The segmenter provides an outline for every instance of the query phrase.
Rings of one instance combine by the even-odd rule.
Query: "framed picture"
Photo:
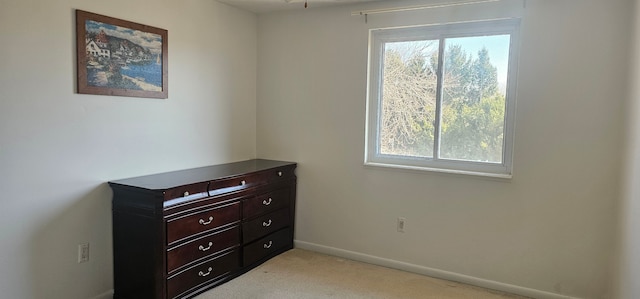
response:
[[[76,10],[77,50],[77,89],[80,94],[90,94],[167,99],[168,95],[168,51],[167,30],[157,28],[79,10]]]

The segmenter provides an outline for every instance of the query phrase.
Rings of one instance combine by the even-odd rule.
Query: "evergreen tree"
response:
[[[497,92],[497,68],[491,64],[489,54],[487,49],[484,46],[478,53],[478,58],[474,60],[471,69],[470,78],[471,76],[471,88],[469,96],[471,101],[480,101],[485,96],[491,96]]]
[[[448,101],[443,101],[441,151],[441,157],[446,158],[479,161],[501,162],[504,115],[504,96],[498,94],[497,68],[491,64],[488,50],[484,48],[479,51],[476,60],[470,57],[463,62],[463,67],[452,65],[452,69],[459,68],[463,69],[453,77],[448,78],[454,82],[453,87],[444,86],[455,91],[455,97]],[[450,63],[462,63],[461,57],[469,57],[457,46],[453,46],[449,53],[454,57],[449,59]]]

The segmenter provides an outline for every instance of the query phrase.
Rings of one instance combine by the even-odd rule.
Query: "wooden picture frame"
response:
[[[76,9],[77,79],[77,91],[81,94],[92,94],[166,99],[168,95],[168,34],[166,30]]]

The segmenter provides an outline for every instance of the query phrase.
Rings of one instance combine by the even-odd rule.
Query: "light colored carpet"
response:
[[[292,249],[272,259],[239,277],[200,295],[195,299],[318,299],[325,298],[360,299],[463,298],[475,299],[488,298],[526,298],[518,296],[420,275],[353,261],[299,249]]]

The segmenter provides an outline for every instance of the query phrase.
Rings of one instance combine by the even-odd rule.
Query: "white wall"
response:
[[[492,4],[486,8],[461,7],[384,15],[370,15],[368,25],[350,12],[358,9],[391,6],[386,3],[263,15],[258,18],[258,155],[267,158],[291,159],[299,162],[299,178],[296,237],[300,244],[310,247],[401,262],[418,268],[437,269],[476,278],[476,283],[486,280],[508,285],[524,293],[552,297],[556,294],[587,298],[610,298],[613,292],[613,274],[624,134],[627,60],[631,19],[631,1],[569,0],[529,0],[523,14],[513,179],[507,181],[460,175],[392,170],[363,166],[368,28],[501,16],[501,10]],[[397,216],[407,217],[406,233],[396,233]],[[393,1],[399,7],[417,2]]]
[[[112,289],[111,192],[105,182],[114,179],[252,158],[256,155],[255,137],[256,101],[257,32],[255,15],[208,0],[169,1],[165,0],[110,1],[58,0],[0,0],[0,201],[1,205],[0,220],[0,288],[3,298],[83,299],[95,297]],[[169,45],[169,98],[165,100],[85,95],[75,94],[75,8],[167,29]],[[77,244],[85,242],[91,243],[91,261],[77,265]]]
[[[640,276],[640,222],[640,186],[638,182],[640,178],[640,121],[637,116],[640,115],[640,53],[640,20],[636,17],[640,15],[640,2],[636,0],[634,8],[629,10],[634,12],[633,32],[629,35],[632,42],[632,56],[629,63],[631,69],[629,78],[630,94],[630,101],[627,113],[628,119],[628,136],[626,158],[623,181],[624,185],[620,207],[621,214],[620,221],[620,236],[621,242],[619,264],[617,298],[626,299],[640,298],[640,284],[637,283]]]
[[[364,120],[368,29],[408,23],[413,24],[496,14],[495,10],[452,9],[369,17],[369,24],[349,15],[353,9],[389,6],[384,4],[270,14],[259,17],[208,0],[166,1],[0,0],[0,201],[4,208],[0,218],[0,290],[5,298],[92,298],[112,289],[110,193],[106,180],[256,157],[273,158],[299,161],[297,239],[307,244],[350,251],[541,291],[585,298],[611,298],[614,251],[625,117],[640,114],[637,104],[625,114],[625,79],[633,1],[563,0],[530,0],[524,13],[517,119],[514,177],[510,182],[463,176],[363,168]],[[169,30],[169,100],[82,95],[75,93],[75,35],[74,10],[78,8]],[[630,145],[623,213],[624,258],[622,262],[621,298],[639,298],[640,292],[634,282],[640,267],[638,237],[638,192],[632,183],[638,176],[637,137]],[[91,242],[91,262],[76,264],[76,245]],[[407,233],[395,233],[395,218],[407,217]],[[420,2],[392,1],[398,5]],[[256,56],[259,49],[259,63],[256,75]],[[634,121],[634,136],[640,128]]]

